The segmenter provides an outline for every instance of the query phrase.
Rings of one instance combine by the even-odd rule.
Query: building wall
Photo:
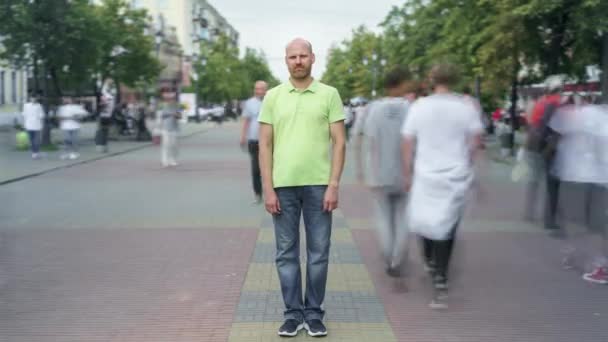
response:
[[[131,4],[137,8],[146,8],[156,23],[160,13],[164,17],[167,24],[175,27],[178,40],[184,51],[185,56],[191,56],[199,50],[198,38],[214,39],[213,31],[216,29],[231,37],[235,45],[238,46],[238,33],[218,11],[205,0],[131,0]],[[209,24],[207,28],[208,32],[201,28],[199,22],[194,20],[197,15],[196,11],[201,9]]]
[[[7,119],[6,115],[8,115],[12,117],[19,114],[23,104],[26,100],[27,96],[27,76],[25,71],[13,69],[5,65],[0,64],[0,116],[4,116],[4,120],[0,117],[0,125],[4,124]]]

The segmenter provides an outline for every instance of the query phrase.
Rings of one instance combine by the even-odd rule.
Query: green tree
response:
[[[156,80],[161,70],[161,66],[153,53],[155,44],[152,36],[147,34],[149,24],[146,10],[133,9],[125,0],[104,0],[100,6],[95,7],[95,16],[97,20],[98,29],[93,37],[99,50],[98,57],[95,61],[95,77],[101,76],[101,80],[112,79],[117,84],[123,84],[130,87],[143,89]],[[95,88],[96,93],[100,90]]]
[[[365,26],[361,26],[353,30],[351,39],[343,41],[341,45],[332,47],[329,52],[326,70],[322,77],[322,81],[337,88],[343,98],[346,99],[358,96],[371,97],[374,84],[381,94],[380,86],[384,70],[380,62],[385,55],[381,37],[370,31]],[[365,59],[368,64],[363,64]],[[375,53],[376,59],[372,58]]]
[[[221,36],[215,41],[209,45],[201,46],[201,55],[206,62],[205,64],[197,63],[194,67],[198,77],[193,83],[194,89],[201,100],[207,103],[223,103],[231,100],[244,99],[251,96],[254,82],[260,79],[268,82],[271,87],[280,82],[273,76],[263,53],[247,47],[243,58],[239,60],[239,49],[233,46],[228,38]]]

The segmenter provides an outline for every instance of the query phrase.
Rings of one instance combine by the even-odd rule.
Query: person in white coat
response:
[[[24,127],[28,134],[32,156],[33,159],[38,159],[40,156],[40,135],[43,125],[44,112],[42,107],[35,96],[32,96],[24,105],[22,115],[23,117]]]
[[[80,127],[79,120],[87,114],[86,110],[81,105],[73,103],[72,99],[68,98],[64,98],[64,104],[58,109],[58,113],[57,115],[60,121],[60,128],[64,134],[64,150],[61,155],[61,159],[76,159],[79,157],[77,140]]]
[[[465,198],[473,180],[473,162],[479,150],[482,131],[482,126],[478,110],[459,94],[453,94],[449,88],[458,83],[458,73],[452,65],[440,64],[431,69],[430,80],[434,88],[434,94],[416,101],[410,108],[402,129],[403,141],[403,154],[406,188],[410,188],[410,201],[408,205],[408,228],[421,236],[425,266],[431,275],[434,292],[434,297],[430,304],[431,308],[447,308],[448,268],[457,229],[464,211]]]

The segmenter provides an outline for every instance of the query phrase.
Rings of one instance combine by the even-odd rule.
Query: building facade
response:
[[[178,40],[183,49],[185,57],[190,57],[199,52],[201,42],[212,41],[222,34],[226,35],[236,47],[238,46],[239,38],[239,34],[225,18],[210,4],[205,0],[131,0],[131,5],[136,8],[145,8],[155,21],[162,15],[168,25],[175,27]]]
[[[25,70],[17,70],[11,67],[6,63],[0,60],[0,126],[10,125],[13,124],[14,120],[19,118],[23,103],[27,100],[27,75]]]
[[[226,36],[236,48],[239,43],[239,34],[229,22],[206,0],[131,0],[131,5],[135,8],[146,9],[155,23],[163,22],[167,25],[174,27],[177,40],[182,48],[183,54],[181,64],[182,86],[189,86],[191,76],[193,76],[193,64],[197,59],[202,44],[215,41],[222,35]]]

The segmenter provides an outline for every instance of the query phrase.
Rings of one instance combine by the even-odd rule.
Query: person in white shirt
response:
[[[261,177],[258,154],[259,154],[259,127],[258,118],[262,103],[268,87],[266,82],[262,81],[256,81],[254,87],[254,96],[246,101],[243,107],[243,125],[241,135],[240,144],[243,149],[246,147],[250,155],[251,165],[252,181],[255,199],[253,203],[258,204],[262,202],[262,188]]]
[[[464,211],[465,198],[473,180],[473,162],[479,150],[482,128],[479,113],[475,107],[460,95],[452,93],[450,88],[458,82],[458,73],[452,65],[441,64],[432,68],[429,79],[434,87],[434,94],[416,101],[410,108],[402,129],[403,141],[403,154],[406,188],[411,188],[408,206],[408,228],[422,237],[425,265],[432,277],[434,293],[430,308],[447,308],[448,267],[452,252],[456,231]]]
[[[24,127],[28,134],[29,138],[31,151],[33,159],[38,159],[40,155],[39,153],[40,143],[40,135],[43,125],[44,111],[38,100],[35,96],[32,96],[29,101],[24,104],[22,115],[23,115]]]
[[[81,105],[73,103],[72,99],[68,98],[64,98],[63,105],[59,107],[57,116],[60,121],[60,128],[64,133],[64,150],[61,155],[61,159],[77,159],[79,156],[77,142],[78,134],[80,127],[79,120],[87,114],[86,110]]]

